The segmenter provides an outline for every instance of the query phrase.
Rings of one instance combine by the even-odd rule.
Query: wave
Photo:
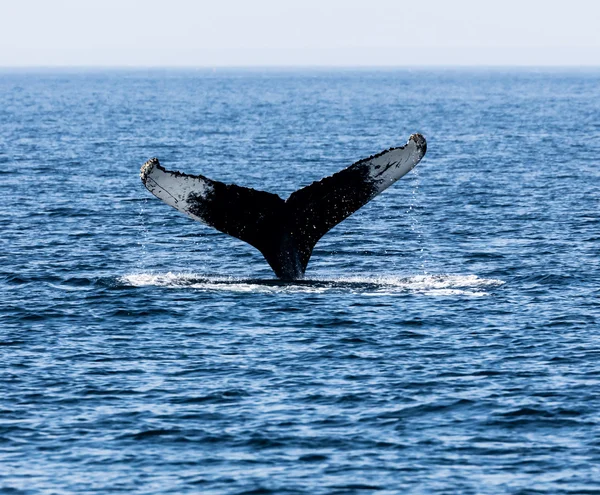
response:
[[[457,295],[482,296],[490,295],[490,290],[505,284],[503,280],[480,278],[475,275],[456,275],[442,274],[438,275],[388,276],[359,276],[311,279],[288,282],[275,279],[246,279],[231,277],[205,276],[197,274],[168,272],[163,274],[151,273],[136,273],[125,275],[119,278],[119,283],[133,287],[145,287],[149,286],[169,288],[188,288],[206,291],[289,293],[315,293],[336,292],[355,293],[365,295],[392,295],[406,293],[418,293],[437,296]]]

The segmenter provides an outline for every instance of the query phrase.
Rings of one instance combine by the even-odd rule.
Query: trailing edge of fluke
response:
[[[292,193],[288,199],[284,200],[275,194],[212,180],[201,175],[191,175],[167,170],[160,165],[158,159],[152,158],[141,167],[141,180],[149,191],[164,202],[196,220],[248,243],[260,251],[278,277],[285,280],[295,280],[303,277],[313,249],[320,238],[332,228],[356,211],[415,167],[425,155],[427,147],[425,138],[419,134],[412,134],[405,146],[390,149],[359,161],[331,176],[322,179]]]

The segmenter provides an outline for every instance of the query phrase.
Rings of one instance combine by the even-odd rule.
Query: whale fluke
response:
[[[390,149],[359,161],[341,171],[296,191],[285,201],[275,194],[212,180],[201,175],[191,175],[169,171],[162,167],[157,158],[152,158],[141,167],[140,177],[146,188],[161,200],[194,219],[248,243],[260,251],[278,277],[285,280],[295,280],[303,277],[314,247],[320,238],[332,228],[386,189],[416,166],[426,153],[427,146],[424,136],[413,133],[405,146]]]

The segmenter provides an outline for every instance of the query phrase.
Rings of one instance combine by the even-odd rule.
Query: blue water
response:
[[[0,493],[394,494],[600,493],[600,71],[399,70],[395,71],[174,71],[0,72]],[[426,135],[429,152],[417,169],[325,236],[317,245],[304,282],[278,283],[261,255],[250,246],[196,223],[149,195],[138,178],[140,165],[155,155],[168,168],[271,191],[283,195],[383,149],[403,144],[413,131]]]

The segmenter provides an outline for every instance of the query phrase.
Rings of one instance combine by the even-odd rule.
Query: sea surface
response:
[[[0,494],[397,494],[600,494],[600,70],[411,70],[120,70],[0,71]],[[366,156],[404,143],[413,131],[427,136],[428,154],[415,170],[327,234],[316,246],[304,282],[278,282],[258,250],[193,221],[151,196],[139,180],[140,165],[155,155],[167,168],[287,195]]]

